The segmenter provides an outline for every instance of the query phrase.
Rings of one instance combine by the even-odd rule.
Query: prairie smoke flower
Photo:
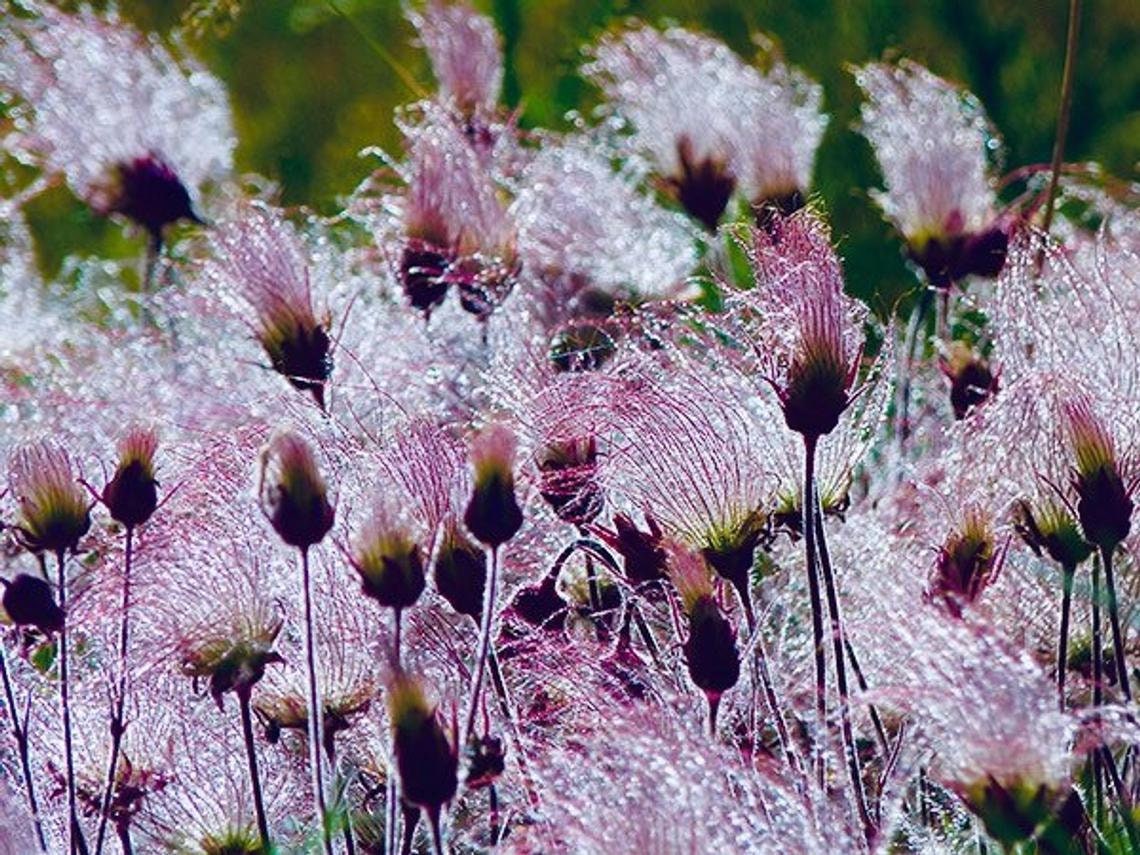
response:
[[[874,63],[854,70],[856,81],[869,98],[862,108],[861,131],[873,147],[888,189],[875,195],[885,213],[906,240],[911,257],[923,269],[931,286],[944,289],[972,274],[992,278],[1002,270],[1007,250],[1010,227],[995,213],[996,197],[988,175],[990,159],[1000,143],[978,100],[914,62],[903,61],[896,65]]]
[[[151,428],[135,427],[128,430],[118,444],[119,459],[114,474],[103,488],[101,499],[114,520],[129,528],[140,525],[150,518],[157,506],[157,482],[155,478],[154,457],[157,448],[158,436]]]
[[[755,289],[732,292],[731,301],[745,325],[744,334],[759,358],[764,378],[775,389],[789,429],[814,440],[833,431],[853,398],[852,387],[860,366],[862,351],[862,324],[867,312],[858,301],[844,295],[841,266],[830,242],[830,230],[814,212],[804,210],[790,217],[772,220],[768,230],[752,229],[740,240],[757,281]]]
[[[212,234],[220,254],[214,270],[216,277],[240,294],[255,313],[254,331],[274,370],[281,375],[296,389],[310,392],[321,409],[325,407],[325,389],[333,369],[328,319],[318,320],[312,305],[309,267],[304,250],[294,231],[276,212],[250,205],[242,209],[241,218],[222,225]]]
[[[1076,518],[1067,506],[1055,495],[1047,494],[1029,499],[1019,500],[1015,512],[1015,528],[1026,544],[1038,555],[1045,553],[1053,560],[1064,567],[1078,567],[1092,554],[1093,547],[1086,541]]]
[[[939,357],[939,367],[950,385],[950,399],[955,418],[960,420],[966,417],[970,410],[981,405],[998,391],[1000,371],[993,369],[989,361],[964,342],[954,341],[950,345],[948,354]]]
[[[554,312],[568,313],[573,305],[585,306],[600,293],[612,298],[649,298],[674,295],[683,288],[684,280],[697,263],[693,242],[679,216],[665,211],[634,187],[633,176],[615,172],[602,149],[588,139],[577,139],[546,145],[527,166],[510,213],[518,225],[518,248],[527,268],[547,285]]]
[[[11,622],[18,626],[33,626],[46,636],[59,631],[63,628],[65,616],[61,608],[57,605],[50,584],[42,578],[28,574],[20,573],[11,580],[0,580],[4,587],[4,592],[0,603]]]
[[[327,497],[327,489],[309,445],[297,434],[284,430],[274,435],[262,452],[259,491],[263,511],[275,530],[286,544],[305,550],[320,542],[332,527],[336,512]]]
[[[437,711],[428,702],[417,679],[398,672],[388,687],[388,712],[393,734],[393,747],[400,779],[402,798],[423,809],[431,824],[437,852],[443,851],[439,843],[439,812],[455,795],[458,784],[458,754],[440,722]]]
[[[73,471],[70,457],[61,449],[45,442],[16,450],[10,461],[9,484],[20,508],[20,521],[15,528],[20,544],[33,553],[53,552],[59,554],[75,550],[90,527],[89,505]]]
[[[688,619],[688,636],[683,645],[685,659],[692,682],[705,693],[710,709],[710,728],[715,732],[717,713],[721,696],[736,684],[740,671],[740,657],[737,649],[735,630],[722,613],[713,594],[712,575],[704,558],[674,542],[666,547],[669,554],[667,573],[679,593],[685,614]]]
[[[520,269],[514,227],[498,197],[492,178],[463,134],[438,107],[426,103],[419,118],[408,117],[400,124],[409,148],[408,189],[402,205],[404,243],[398,267],[399,280],[412,306],[428,314],[444,300],[449,285],[457,285],[463,309],[484,320],[512,291]]]
[[[487,575],[486,553],[469,539],[456,523],[452,522],[444,527],[433,566],[433,577],[437,591],[457,613],[467,616],[478,622],[482,614]]]
[[[399,519],[391,508],[378,504],[369,520],[362,529],[351,552],[350,563],[360,577],[363,593],[381,605],[399,610],[413,606],[425,587],[424,560],[421,548],[407,524]]]
[[[72,190],[100,214],[122,213],[148,232],[155,245],[161,242],[164,227],[180,219],[198,220],[192,200],[200,185],[229,173],[235,141],[222,84],[195,62],[177,59],[154,39],[148,39],[113,17],[105,19],[88,10],[72,16],[43,3],[27,3],[33,18],[13,18],[0,34],[0,87],[25,103],[16,109],[14,127],[5,140],[10,150],[27,154],[51,172],[64,174]]]
[[[952,615],[960,616],[963,608],[972,604],[994,580],[1000,568],[1000,557],[995,539],[992,522],[987,513],[977,506],[970,506],[962,512],[960,523],[948,536],[939,548],[928,594],[931,599],[941,601]]]
[[[523,515],[515,497],[514,474],[513,470],[516,445],[515,436],[507,426],[497,422],[481,432],[472,442],[471,455],[473,470],[473,490],[464,515],[464,523],[475,538],[489,547],[496,548],[508,541],[517,533],[523,522]]]
[[[786,214],[801,205],[810,182],[812,163],[827,120],[819,113],[822,89],[800,73],[775,60],[766,74],[747,65],[725,45],[711,38],[674,27],[663,32],[640,24],[618,35],[604,38],[593,50],[593,59],[582,71],[602,88],[614,112],[633,126],[633,147],[647,154],[663,183],[684,209],[710,230],[714,230],[735,190],[742,189],[751,203],[764,211],[772,205]]]
[[[420,41],[428,54],[440,89],[441,100],[458,111],[466,122],[492,113],[497,103],[503,79],[503,65],[500,39],[492,21],[477,13],[464,2],[445,2],[441,0],[429,0],[421,10],[409,6],[407,15],[419,34]]]
[[[1076,510],[1086,540],[1104,550],[1113,550],[1127,537],[1131,529],[1131,519],[1134,508],[1133,496],[1139,483],[1136,475],[1129,473],[1117,456],[1114,441],[1105,424],[1097,415],[1089,397],[1083,396],[1062,402],[1062,417],[1074,462],[1071,486],[1077,498]]]

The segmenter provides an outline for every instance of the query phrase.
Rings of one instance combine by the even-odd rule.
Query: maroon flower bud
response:
[[[637,585],[663,580],[666,576],[667,553],[663,546],[664,536],[655,519],[647,515],[648,532],[640,531],[630,517],[620,513],[613,516],[615,531],[611,532],[603,529],[592,529],[604,542],[622,556],[625,575],[632,584]]]
[[[972,508],[965,512],[962,525],[949,536],[939,551],[928,596],[942,601],[952,615],[960,617],[964,607],[972,605],[984,589],[996,578],[998,567],[994,536],[988,517],[980,510]]]
[[[469,616],[477,622],[481,619],[483,598],[486,585],[487,569],[486,552],[472,542],[452,523],[445,531],[438,550],[433,570],[436,589],[457,613]]]
[[[168,225],[183,219],[198,223],[203,222],[194,212],[188,190],[171,167],[154,153],[118,164],[117,183],[113,190],[110,211],[124,215],[146,230],[156,244],[161,242],[163,230]]]
[[[472,454],[474,469],[474,489],[464,515],[464,523],[473,536],[487,547],[496,548],[511,539],[522,525],[523,517],[515,497],[513,467],[515,451],[515,438],[504,425],[493,425],[477,437],[472,446]]]
[[[425,576],[420,548],[401,525],[384,509],[378,508],[372,519],[361,534],[351,555],[351,564],[361,578],[363,593],[383,606],[398,609],[408,608],[416,602],[425,587]]]
[[[540,494],[560,519],[573,525],[582,526],[590,522],[601,512],[604,502],[604,495],[597,479],[597,448],[594,436],[587,436],[552,442],[538,454],[537,464],[541,473]]]
[[[696,159],[691,140],[686,135],[677,142],[677,151],[680,168],[678,174],[668,177],[666,186],[688,214],[700,222],[711,232],[715,232],[719,222],[735,189],[736,180],[724,159],[715,157]]]
[[[740,671],[740,661],[734,628],[722,614],[713,597],[703,596],[687,607],[689,622],[689,636],[683,646],[686,663],[694,684],[704,691],[712,704],[737,683]]]
[[[761,229],[771,232],[779,219],[790,216],[805,206],[804,194],[797,189],[782,195],[770,197],[753,202],[753,209],[756,222]]]
[[[971,409],[982,404],[998,391],[999,383],[999,372],[992,371],[987,360],[978,355],[967,345],[957,340],[951,346],[949,356],[939,358],[939,364],[942,372],[950,382],[950,398],[956,420],[962,420]]]
[[[418,683],[408,675],[398,674],[388,689],[388,710],[393,732],[394,747],[403,798],[430,812],[436,812],[454,797],[458,784],[458,757],[438,719],[437,711],[429,706]]]
[[[302,438],[292,432],[283,432],[275,435],[262,453],[260,494],[264,512],[274,528],[286,544],[305,550],[321,541],[331,528],[335,517],[335,511],[327,498],[326,486],[319,472],[311,450]]]
[[[766,533],[766,519],[763,513],[755,511],[733,529],[715,533],[709,537],[707,546],[702,549],[701,553],[708,563],[719,576],[734,585],[739,590],[749,586],[749,576],[753,568],[755,549]]]
[[[14,624],[18,626],[33,626],[46,635],[59,631],[64,627],[65,616],[63,610],[56,604],[51,586],[48,582],[36,576],[20,573],[12,581],[0,580],[5,587],[2,599],[0,603]]]
[[[1102,549],[1115,549],[1130,533],[1135,484],[1126,484],[1120,470],[1113,440],[1105,426],[1093,411],[1090,400],[1082,398],[1066,403],[1063,409],[1065,423],[1076,464],[1073,471],[1072,486],[1078,497],[1077,512],[1086,540]]]
[[[429,318],[432,311],[444,302],[449,285],[446,274],[451,262],[449,257],[427,242],[410,238],[405,245],[400,261],[399,275],[401,286],[412,307],[424,314],[425,318]]]
[[[75,551],[80,539],[91,528],[88,502],[74,475],[67,453],[53,446],[42,443],[19,450],[11,460],[10,485],[20,507],[21,521],[15,528],[21,544],[33,553]]]
[[[1038,555],[1044,553],[1064,567],[1077,567],[1091,555],[1093,548],[1084,538],[1076,520],[1064,505],[1050,499],[1045,499],[1035,508],[1026,500],[1019,501],[1015,509],[1015,529],[1029,547]]]
[[[505,748],[500,738],[487,735],[480,737],[472,735],[464,749],[464,783],[468,789],[478,789],[492,785],[505,772]]]
[[[559,630],[562,626],[554,619],[566,611],[566,603],[557,592],[558,571],[551,571],[536,585],[527,586],[519,590],[510,605],[510,610],[529,625],[546,629]]]
[[[129,431],[119,444],[119,460],[114,474],[103,490],[101,498],[114,520],[130,529],[148,520],[157,506],[157,482],[154,476],[154,455],[158,439],[152,430],[136,428]]]

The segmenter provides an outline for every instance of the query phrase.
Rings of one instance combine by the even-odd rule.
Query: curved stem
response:
[[[489,650],[497,582],[499,549],[496,547],[491,549],[491,560],[483,603],[482,618],[469,704],[466,718],[462,745],[466,744],[472,734],[480,700],[482,684]]]
[[[324,791],[321,754],[322,712],[318,691],[315,634],[312,600],[312,587],[308,549],[300,549],[301,556],[305,629],[305,647],[308,682],[308,734],[311,774],[318,821],[320,825],[325,855],[333,855],[332,841],[327,817],[327,807]]]
[[[1100,569],[1099,558],[1094,558],[1092,574],[1092,653],[1093,679],[1093,707],[1101,707],[1103,700],[1102,651],[1100,604]],[[1099,747],[1093,750],[1094,822],[1097,828],[1101,827],[1104,817],[1104,810],[1102,752]]]
[[[815,665],[817,730],[813,743],[817,782],[822,791],[825,784],[825,732],[827,728],[826,697],[826,657],[824,644],[823,616],[817,571],[816,548],[813,503],[815,476],[814,472],[817,437],[805,436],[805,460],[803,494],[803,516],[802,525],[804,536],[807,578],[812,617],[813,648]]]
[[[1059,705],[1062,712],[1065,707],[1065,689],[1068,655],[1068,638],[1072,591],[1076,567],[1071,564],[1067,564],[1062,567],[1063,575],[1063,591],[1061,607],[1060,635],[1058,648],[1057,665],[1057,681]]]
[[[832,632],[833,650],[837,679],[842,739],[856,804],[867,842],[871,842],[875,835],[875,827],[868,811],[861,770],[851,720],[849,695],[844,650],[844,633],[839,602],[826,539],[818,492],[813,489],[811,502],[814,512],[820,564],[824,581]]]
[[[760,679],[762,691],[777,731],[777,738],[785,758],[799,781],[802,775],[799,759],[787,729],[771,676],[762,636],[758,633],[755,641],[756,649],[755,654],[758,675]]]
[[[1048,233],[1053,219],[1054,207],[1062,166],[1065,145],[1070,119],[1081,10],[1081,0],[1070,0],[1066,42],[1066,48],[1056,130],[1051,165],[1051,175],[1042,228],[1044,232]]]
[[[124,715],[129,634],[129,614],[131,599],[131,578],[133,543],[133,526],[127,526],[125,534],[124,561],[124,571],[121,606],[117,693],[115,697],[110,726],[111,747],[102,799],[95,849],[96,855],[101,855],[104,843],[111,802],[116,786],[116,774],[124,729]]]
[[[65,617],[59,633],[59,643],[58,656],[60,680],[60,698],[65,751],[67,800],[68,806],[69,839],[68,848],[69,853],[85,853],[87,849],[78,817],[76,789],[73,754],[73,740],[70,711],[68,655],[68,626],[65,563],[64,551],[57,552],[58,578],[60,607]]]
[[[499,701],[500,711],[507,723],[514,745],[520,774],[528,801],[532,808],[539,809],[540,801],[530,771],[529,764],[523,747],[521,729],[514,714],[493,643],[488,648],[487,664],[493,686]]]
[[[869,704],[868,709],[884,758],[888,758],[892,752],[883,722],[874,704]],[[853,646],[845,636],[844,643],[848,659],[860,690],[865,693],[870,688],[861,668]]]
[[[6,707],[11,718],[13,735],[15,739],[32,820],[40,850],[46,855],[48,851],[34,786],[34,781],[31,771],[28,740],[26,731],[20,722],[20,718],[15,703],[15,697],[7,667],[5,650],[0,644],[0,681],[2,681]]]
[[[271,852],[271,843],[258,767],[252,721],[250,698],[251,687],[243,687],[237,691],[244,742],[247,758],[257,823],[262,849],[266,853]]]
[[[1129,674],[1125,657],[1125,650],[1124,639],[1120,624],[1113,565],[1112,549],[1103,546],[1101,552],[1105,573],[1107,604],[1113,639],[1115,666],[1119,683],[1126,703],[1131,703],[1132,697]]]

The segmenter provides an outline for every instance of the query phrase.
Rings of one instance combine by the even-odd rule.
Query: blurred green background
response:
[[[474,6],[495,17],[506,51],[505,102],[520,107],[523,125],[561,128],[570,109],[588,112],[598,99],[596,91],[576,75],[583,46],[629,17],[693,27],[717,35],[747,58],[755,52],[750,34],[761,31],[774,39],[786,58],[822,83],[831,122],[817,159],[815,187],[831,213],[847,268],[849,289],[884,313],[917,283],[902,262],[898,242],[866,194],[879,180],[869,148],[851,129],[860,99],[847,65],[894,54],[910,56],[939,74],[963,83],[979,96],[1006,142],[1005,168],[1048,161],[1051,153],[1068,11],[1067,1],[1017,2],[1010,0],[779,0],[475,0]],[[429,66],[396,0],[229,0],[119,0],[119,11],[142,28],[169,35],[179,31],[188,45],[229,87],[239,141],[238,169],[260,173],[280,183],[284,203],[309,205],[329,213],[375,163],[356,156],[370,144],[399,151],[392,109],[417,97],[406,78],[433,87]],[[1097,160],[1111,173],[1136,181],[1140,149],[1140,1],[1104,0],[1085,4],[1067,160]],[[95,252],[126,257],[142,249],[116,225],[100,222],[59,189],[36,201],[31,211],[44,266],[53,271],[66,252]]]

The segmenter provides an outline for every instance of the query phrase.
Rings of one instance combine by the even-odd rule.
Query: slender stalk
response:
[[[444,855],[444,849],[442,841],[440,815],[440,811],[438,806],[429,808],[427,807],[423,808],[427,815],[431,835],[433,851],[436,855]]]
[[[12,721],[12,731],[15,738],[31,816],[40,850],[46,855],[48,850],[41,820],[31,771],[27,733],[20,719],[15,703],[14,692],[8,672],[5,653],[2,645],[0,645],[0,680],[2,680],[6,706]]]
[[[1131,704],[1132,697],[1129,674],[1125,657],[1124,637],[1120,625],[1112,556],[1112,548],[1102,547],[1101,552],[1105,575],[1108,613],[1112,632],[1115,664],[1118,679],[1125,701]]]
[[[312,586],[308,550],[303,548],[301,553],[305,630],[305,646],[308,682],[308,734],[310,762],[313,789],[324,847],[326,855],[333,855],[332,841],[327,818],[327,807],[324,790],[321,755],[322,711],[318,693],[315,635],[312,601]]]
[[[528,802],[536,811],[541,804],[530,772],[529,765],[523,746],[521,730],[514,714],[493,643],[488,648],[487,664],[493,686],[498,699],[501,713],[507,723],[514,745],[520,774]]]
[[[483,602],[483,608],[475,667],[472,680],[471,695],[467,713],[462,744],[466,744],[473,732],[476,715],[478,710],[484,673],[488,656],[497,584],[498,566],[498,548],[492,548],[490,565]]]
[[[401,660],[402,656],[401,646],[402,626],[402,609],[396,607],[394,611],[393,661],[398,672],[401,668],[402,664]]]
[[[119,841],[122,855],[134,855],[133,844],[130,835],[130,827],[128,823],[116,823],[116,835]],[[264,850],[268,853],[269,850]]]
[[[252,687],[244,686],[237,691],[244,742],[248,764],[257,823],[262,849],[266,853],[271,852],[271,843],[258,767],[252,721],[250,698]]]
[[[1071,564],[1067,564],[1062,567],[1063,575],[1063,591],[1061,607],[1061,618],[1057,662],[1057,680],[1059,705],[1062,712],[1065,707],[1065,689],[1068,655],[1068,638],[1072,591],[1076,567]]]
[[[896,435],[900,451],[905,451],[906,443],[910,433],[909,414],[911,391],[911,379],[914,373],[914,365],[919,342],[928,312],[933,304],[933,290],[925,286],[914,308],[908,325],[904,343],[905,364],[898,390]]]
[[[778,742],[790,768],[795,772],[798,780],[802,774],[799,758],[794,748],[784,720],[782,711],[773,683],[768,665],[762,637],[757,634],[755,656],[758,675],[760,679],[762,690],[776,729]]]
[[[405,802],[401,807],[403,826],[400,851],[401,855],[411,855],[414,846],[416,830],[419,824],[422,812],[418,806],[410,805]],[[385,851],[396,851],[394,849]]]
[[[815,663],[817,730],[813,746],[818,787],[823,790],[825,782],[825,732],[827,725],[826,698],[826,656],[824,644],[823,616],[817,572],[816,548],[813,506],[811,499],[814,493],[815,476],[814,472],[817,437],[805,436],[805,459],[803,497],[803,518],[802,525],[804,536],[807,578],[812,617],[813,645]]]
[[[818,541],[819,563],[823,576],[831,625],[834,657],[837,679],[842,740],[858,813],[863,824],[865,837],[869,844],[875,837],[875,827],[868,811],[861,770],[851,722],[850,705],[844,649],[844,634],[839,601],[826,540],[821,508],[818,494],[813,485],[811,502],[814,512],[816,533]]]
[[[344,840],[346,855],[355,855],[356,851],[351,812],[348,797],[348,791],[351,781],[351,776],[346,776],[342,781],[339,769],[334,735],[329,734],[325,747],[328,764],[333,773],[336,786],[337,801],[344,800],[344,809],[342,835]]]
[[[493,847],[497,846],[501,829],[501,821],[500,812],[496,788],[493,783],[488,788],[488,804],[489,826],[491,845]]]
[[[1042,228],[1048,234],[1054,214],[1054,203],[1056,198],[1070,119],[1081,10],[1081,0],[1070,0],[1066,42],[1066,48],[1058,110],[1057,125],[1051,164],[1051,175]]]
[[[68,848],[69,853],[85,853],[87,849],[78,817],[73,751],[73,740],[70,711],[68,655],[68,629],[65,562],[64,552],[60,550],[57,555],[58,578],[60,607],[64,614],[64,620],[60,630],[58,656],[60,680],[60,698],[64,739],[66,771],[66,783],[69,819]]]
[[[116,775],[124,730],[124,713],[126,689],[127,660],[129,637],[129,613],[131,601],[131,578],[133,543],[133,526],[127,526],[125,534],[124,561],[124,571],[121,606],[118,666],[119,670],[118,681],[110,725],[111,747],[102,799],[95,849],[96,855],[102,854],[111,802],[116,785]]]
[[[892,752],[883,722],[874,704],[869,704],[868,709],[884,758],[889,757]],[[844,642],[848,659],[856,678],[856,682],[860,690],[864,693],[868,691],[869,686],[850,640],[845,637]]]
[[[386,852],[394,852],[397,838],[397,806],[398,796],[395,778],[390,769],[386,789]],[[394,611],[394,623],[392,656],[394,667],[398,673],[401,668],[401,638],[402,632],[401,609],[397,608]]]
[[[1102,650],[1100,604],[1100,567],[1099,560],[1094,558],[1092,574],[1092,654],[1093,676],[1093,708],[1101,707],[1103,701]],[[1104,804],[1102,758],[1102,752],[1098,749],[1093,750],[1094,823],[1100,829],[1104,818]]]

